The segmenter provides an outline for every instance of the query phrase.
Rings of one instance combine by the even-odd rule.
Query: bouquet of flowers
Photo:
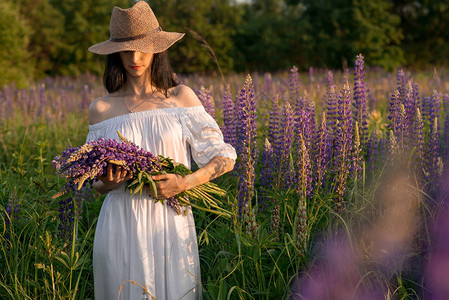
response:
[[[126,187],[133,194],[142,193],[145,186],[149,186],[154,196],[157,197],[156,182],[150,176],[165,173],[179,174],[183,177],[193,172],[184,165],[175,162],[169,158],[161,156],[156,156],[127,140],[117,131],[122,142],[112,139],[99,139],[79,146],[66,149],[51,162],[61,176],[67,179],[67,182],[53,198],[61,196],[68,192],[81,189],[83,185],[106,173],[108,163],[119,165],[127,170],[133,172],[133,178],[127,182]],[[165,201],[177,214],[181,214],[181,206],[186,205],[230,218],[231,213],[220,206],[222,204],[216,197],[222,197],[226,192],[211,181],[180,193],[168,199],[155,201]]]

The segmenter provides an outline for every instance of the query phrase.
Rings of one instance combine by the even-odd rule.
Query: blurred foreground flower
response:
[[[416,233],[419,228],[419,208],[421,204],[420,195],[416,193],[416,187],[410,177],[406,168],[402,165],[395,164],[395,168],[391,168],[386,174],[382,183],[377,190],[373,203],[374,210],[367,211],[361,216],[354,216],[355,220],[347,227],[353,230],[344,234],[340,232],[328,237],[321,248],[319,256],[310,270],[300,273],[297,280],[292,287],[290,299],[298,300],[303,299],[323,300],[328,299],[342,300],[353,299],[385,299],[385,295],[397,296],[398,290],[393,287],[395,279],[400,278],[401,274],[415,267],[410,259],[411,255],[415,250],[417,237]],[[443,265],[437,272],[443,272]]]

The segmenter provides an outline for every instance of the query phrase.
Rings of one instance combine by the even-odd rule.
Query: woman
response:
[[[224,142],[217,124],[206,112],[193,91],[186,86],[178,85],[168,63],[166,50],[185,34],[162,31],[157,20],[148,4],[142,0],[129,9],[114,7],[111,17],[110,30],[111,36],[109,40],[90,47],[88,51],[107,56],[104,84],[109,94],[94,100],[89,109],[89,130],[88,141],[100,138],[118,138],[117,130],[130,140],[148,151],[168,157],[189,166],[192,156],[200,168],[195,172],[185,177],[169,174],[153,176],[154,180],[160,181],[157,186],[157,198],[165,199],[217,177],[232,170],[236,156],[234,148]],[[149,294],[158,299],[201,299],[200,271],[195,227],[191,209],[186,207],[184,214],[178,215],[169,207],[156,201],[147,188],[147,194],[130,196],[129,191],[125,191],[124,183],[133,176],[122,168],[109,165],[107,173],[94,183],[94,188],[101,193],[108,193],[103,204],[97,224],[93,252],[95,299],[117,299],[121,285],[120,299],[143,299],[143,289],[132,282],[142,285]]]

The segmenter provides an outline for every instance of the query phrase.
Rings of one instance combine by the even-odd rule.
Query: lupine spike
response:
[[[269,119],[268,138],[271,144],[275,144],[279,137],[280,115],[279,99],[277,94],[276,96],[272,98],[271,108],[270,113]]]
[[[205,88],[206,87],[202,86],[201,87],[198,93],[198,98],[201,102],[205,109],[208,114],[212,116],[215,120],[217,119],[216,115],[215,108],[214,104],[212,100],[212,96],[210,90]]]
[[[364,62],[364,58],[360,53],[357,57],[355,64],[354,79],[354,93],[353,97],[354,101],[353,103],[354,107],[354,121],[359,124],[359,129],[360,141],[363,146],[366,142],[367,132],[368,131],[366,118],[367,118],[368,109],[367,100],[367,85],[365,81]]]
[[[296,165],[296,176],[297,178],[296,191],[300,199],[304,199],[311,195],[312,190],[311,185],[311,169],[309,153],[302,134],[299,134],[299,146],[297,150],[296,149],[297,154]]]
[[[427,183],[437,182],[438,174],[438,170],[439,148],[440,148],[439,141],[438,121],[438,117],[435,117],[432,125],[430,129],[430,133],[426,149],[425,160],[426,161],[425,166],[425,178]]]
[[[373,172],[377,163],[377,159],[379,148],[379,140],[378,129],[375,127],[371,133],[369,141],[367,145],[367,156],[368,156],[367,160],[368,170]]]
[[[325,112],[323,112],[320,124],[315,139],[314,145],[314,149],[313,154],[314,152],[315,162],[314,167],[315,171],[313,172],[314,176],[314,186],[316,190],[320,188],[325,179],[325,172],[329,157],[328,156],[329,152],[327,148],[329,147],[328,140],[328,130],[326,116]]]
[[[273,149],[268,139],[265,139],[264,149],[262,156],[262,167],[260,180],[262,189],[270,189],[273,185],[274,175],[276,172],[278,164],[275,163],[275,159]],[[264,203],[267,199],[265,198],[264,191],[261,191],[259,199],[259,208],[263,208],[267,205]]]
[[[397,123],[397,115],[398,109],[397,109],[400,103],[400,94],[399,90],[395,90],[392,95],[390,99],[389,110],[388,118],[389,120],[389,129],[393,130],[393,132],[397,133],[397,129],[395,127]]]
[[[327,127],[329,128],[330,136],[332,137],[334,136],[336,120],[337,116],[337,97],[336,88],[333,82],[333,75],[331,71],[328,71],[327,82],[327,93],[326,91],[327,99],[326,105],[327,117]]]
[[[399,152],[397,140],[393,131],[390,131],[388,145],[389,160],[393,162],[395,162],[398,156]]]
[[[407,91],[406,90],[407,82],[406,80],[404,71],[402,69],[398,71],[397,78],[397,89],[399,93],[398,98],[401,103],[403,103],[405,99]]]
[[[237,198],[239,205],[239,213],[244,215],[248,214],[251,207],[251,201],[254,195],[254,186],[255,172],[254,167],[257,156],[256,133],[256,109],[254,89],[251,76],[248,75],[244,85],[240,91],[236,102],[236,106],[238,114],[237,141],[237,153],[239,157],[237,164],[237,170],[239,174],[238,194]]]
[[[227,84],[223,95],[223,105],[224,109],[223,116],[223,124],[224,122],[223,134],[225,142],[229,143],[235,147],[236,145],[236,137],[235,116],[235,112],[234,103],[232,99],[231,89],[229,84]]]
[[[297,101],[295,100],[299,98],[299,89],[298,72],[298,68],[295,66],[294,65],[290,71],[289,78],[289,88],[290,100],[293,101]]]
[[[353,151],[353,164],[352,168],[353,172],[354,173],[353,178],[357,179],[361,177],[362,163],[363,159],[361,151],[361,147],[359,129],[358,122],[355,122],[355,128],[354,132],[355,134],[354,138]]]
[[[342,211],[345,205],[344,201],[347,185],[346,186],[347,179],[351,165],[350,166],[351,161],[352,139],[353,126],[352,122],[351,105],[349,84],[346,82],[339,96],[338,105],[338,110],[337,127],[335,141],[335,157],[334,168],[336,171],[336,188],[337,198],[336,196],[337,211]]]
[[[294,123],[294,116],[293,111],[289,103],[286,102],[283,109],[281,121],[280,132],[278,142],[275,146],[274,149],[275,154],[279,161],[278,170],[278,179],[277,185],[282,188],[287,188],[291,187],[295,182],[291,179],[294,177],[293,171],[291,168],[290,159],[290,155],[293,143],[294,131],[295,124]]]
[[[296,246],[301,256],[305,254],[305,250],[307,246],[308,235],[307,230],[307,223],[308,219],[307,214],[307,207],[306,200],[304,199],[300,199],[297,212],[296,215],[295,225],[296,233]]]
[[[280,205],[278,204],[276,205],[275,205],[271,213],[270,227],[270,231],[273,235],[274,236],[274,240],[277,241],[279,240],[279,235],[280,215]]]

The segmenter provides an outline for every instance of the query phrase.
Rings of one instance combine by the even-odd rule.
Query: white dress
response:
[[[142,286],[154,297],[160,300],[201,299],[201,284],[199,259],[195,227],[191,209],[187,209],[187,215],[178,215],[169,207],[158,202],[144,194],[131,196],[123,187],[108,193],[102,206],[96,228],[93,252],[95,299],[102,300],[118,299],[118,294],[121,287],[120,299],[131,300],[145,299]],[[222,134],[215,120],[205,111],[203,106],[181,108],[166,108],[132,113],[112,118],[90,126],[87,141],[103,138],[110,139],[118,139],[117,130],[129,140],[154,154],[169,157],[190,167],[191,155],[200,168],[217,155],[236,159],[235,149],[228,144],[224,143]]]

